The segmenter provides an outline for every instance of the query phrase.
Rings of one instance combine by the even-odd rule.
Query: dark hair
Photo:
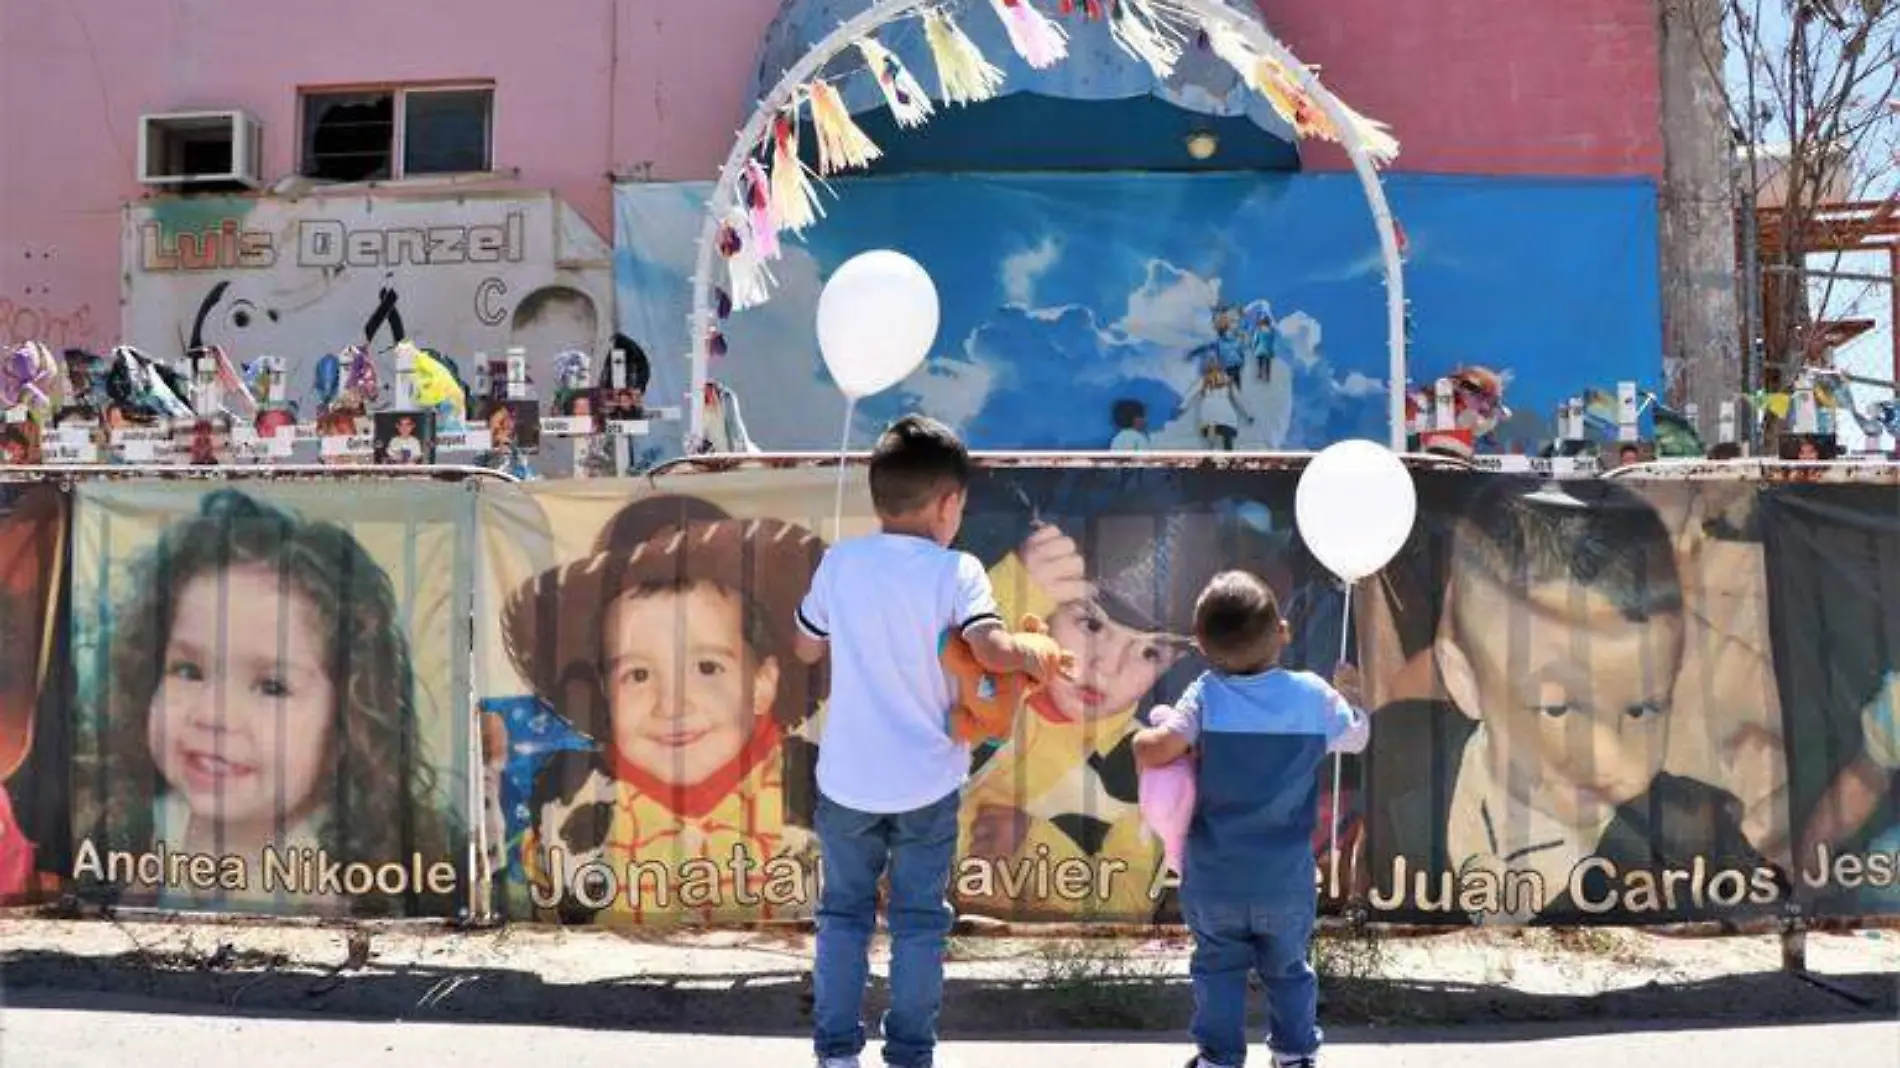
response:
[[[1112,409],[1112,419],[1115,427],[1119,430],[1131,429],[1146,413],[1146,407],[1141,401],[1130,398],[1114,401]]]
[[[1194,609],[1194,634],[1204,656],[1219,671],[1236,674],[1250,674],[1272,666],[1281,614],[1274,594],[1266,582],[1250,572],[1231,570],[1216,575],[1201,592]]]
[[[540,318],[548,308],[556,304],[577,305],[583,307],[588,318],[597,321],[597,312],[594,300],[587,294],[575,288],[559,285],[553,285],[537,289],[524,298],[516,308],[511,321],[511,329],[518,330]]]
[[[615,332],[605,358],[601,360],[597,385],[603,388],[611,388],[612,355],[616,350],[625,356],[625,380],[622,388],[644,392],[650,384],[651,371],[649,357],[641,346],[629,336]]]
[[[1549,583],[1567,583],[1604,595],[1628,621],[1638,622],[1683,612],[1683,596],[1670,532],[1652,505],[1615,480],[1593,479],[1540,485],[1525,479],[1501,477],[1479,492],[1456,523],[1450,563],[1453,584],[1472,575],[1488,578],[1515,594]]]
[[[1740,444],[1736,442],[1720,442],[1708,450],[1707,459],[1714,461],[1723,461],[1734,460],[1742,458],[1742,450]]]
[[[968,449],[952,429],[939,421],[920,415],[908,415],[897,420],[881,435],[870,460],[869,480],[874,507],[880,516],[906,516],[921,510],[943,495],[965,489],[970,481],[971,463]]]
[[[1623,443],[1619,450],[1619,455],[1635,454],[1640,459],[1642,450],[1638,444],[1634,443]]]

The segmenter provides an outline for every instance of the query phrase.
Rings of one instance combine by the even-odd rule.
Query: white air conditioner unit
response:
[[[182,186],[231,183],[254,189],[261,187],[261,127],[256,120],[243,111],[196,111],[141,115],[138,161],[140,183],[149,185]]]

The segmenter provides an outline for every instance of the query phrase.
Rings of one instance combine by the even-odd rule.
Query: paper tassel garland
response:
[[[996,96],[1004,80],[1003,72],[985,59],[979,49],[945,12],[933,9],[925,15],[926,38],[937,69],[941,98],[945,104],[967,104],[983,102]]]
[[[1147,65],[1159,81],[1170,78],[1185,49],[1186,33],[1176,22],[1163,16],[1149,0],[1121,0],[1111,22],[1111,35],[1116,44],[1133,57]]]
[[[1281,117],[1293,127],[1299,137],[1342,142],[1341,134],[1322,106],[1306,92],[1295,75],[1274,59],[1255,50],[1240,33],[1225,25],[1214,25],[1207,32],[1210,48],[1238,73],[1250,88],[1261,94]],[[1346,115],[1352,131],[1375,166],[1389,164],[1398,155],[1399,145],[1386,126],[1361,115],[1340,101],[1336,101]]]
[[[720,234],[721,252],[727,264],[731,305],[734,310],[742,310],[765,303],[769,299],[770,287],[775,281],[755,242],[750,239],[751,226],[747,213],[734,207],[728,214]]]
[[[811,181],[809,170],[800,158],[798,149],[799,135],[794,113],[782,113],[774,120],[773,141],[773,161],[770,179],[770,214],[781,229],[797,234],[815,223],[823,214],[823,209]]]
[[[836,88],[823,81],[814,81],[806,89],[818,147],[819,173],[825,177],[848,169],[863,169],[882,155],[881,150],[853,121],[848,110]]]
[[[771,209],[771,188],[768,174],[756,159],[748,159],[742,176],[745,192],[745,200],[754,247],[761,258],[769,261],[780,257],[781,249],[778,239],[779,225]]]
[[[880,88],[896,122],[902,128],[913,128],[924,124],[931,116],[934,110],[928,95],[908,69],[897,57],[872,37],[857,41],[857,46]]]
[[[1005,27],[1013,47],[1032,69],[1045,69],[1062,61],[1068,54],[1066,30],[1034,8],[1028,0],[990,0]]]

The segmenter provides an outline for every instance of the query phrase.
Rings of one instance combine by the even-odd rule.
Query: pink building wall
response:
[[[270,182],[296,171],[299,87],[490,78],[497,84],[494,160],[504,184],[553,189],[610,238],[613,175],[676,180],[711,177],[752,103],[744,98],[757,42],[779,6],[778,0],[408,0],[332,0],[294,5],[217,0],[0,0],[0,321],[0,341],[34,337],[59,346],[113,344],[119,333],[121,207],[148,194],[135,180],[137,118],[142,112],[242,107],[264,123],[263,171]],[[1559,5],[1506,0],[1260,0],[1271,25],[1352,104],[1392,125],[1405,144],[1402,169],[1448,173],[1660,176],[1662,153],[1656,0],[1599,0]],[[1342,167],[1342,154],[1323,146],[1308,152],[1310,167]]]

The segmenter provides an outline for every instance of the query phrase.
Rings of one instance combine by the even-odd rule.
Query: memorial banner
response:
[[[494,817],[508,846],[508,915],[585,923],[777,921],[810,916],[815,900],[815,842],[811,829],[825,677],[792,657],[793,616],[831,534],[831,472],[780,468],[660,477],[655,483],[543,484],[483,494],[488,572],[499,614],[481,636],[485,725],[499,801]],[[1299,550],[1290,530],[1294,472],[1001,468],[979,472],[960,544],[988,567],[1006,617],[1037,613],[1079,658],[1077,678],[1053,685],[1023,712],[1011,739],[976,747],[962,813],[964,846],[951,891],[963,912],[1021,919],[1147,921],[1172,912],[1158,846],[1141,832],[1130,738],[1155,702],[1175,699],[1200,668],[1188,644],[1191,608],[1202,584],[1222,567],[1251,567],[1270,578],[1297,632],[1288,661],[1330,671],[1340,643],[1340,596]],[[848,485],[843,537],[875,529],[861,469]]]
[[[1368,848],[1358,885],[1375,918],[1428,923],[1652,924],[1776,914],[1789,903],[1786,730],[1768,638],[1768,606],[1756,487],[1734,482],[1545,481],[1511,476],[1420,475],[1420,523],[1406,552],[1386,572],[1360,623],[1375,711],[1368,765]]]
[[[1796,900],[1806,914],[1845,916],[1900,914],[1900,779],[1900,624],[1900,511],[1894,486],[1780,485],[1761,490],[1761,524],[1766,545],[1774,657],[1785,718]]]
[[[500,484],[134,480],[0,489],[0,903],[42,900],[64,890],[113,905],[295,916],[457,916],[604,926],[731,925],[809,920],[818,906],[817,771],[825,734],[829,671],[796,658],[795,612],[829,547],[876,530],[863,468],[847,471],[842,525],[833,520],[835,467],[762,458],[675,467],[649,478]],[[1617,479],[1415,470],[1420,518],[1400,556],[1347,600],[1294,529],[1300,459],[1051,458],[980,462],[956,546],[980,561],[1011,627],[1034,614],[1077,660],[1076,671],[1025,700],[1006,735],[971,747],[950,894],[960,913],[1019,921],[1139,924],[1177,920],[1179,885],[1141,821],[1132,737],[1208,668],[1193,644],[1193,602],[1219,571],[1242,568],[1265,579],[1289,628],[1280,667],[1333,676],[1348,626],[1372,727],[1368,751],[1318,772],[1310,840],[1321,910],[1405,924],[1658,924],[1900,914],[1900,517],[1890,484],[1734,478]]]
[[[244,911],[297,916],[456,916],[464,911],[468,893],[469,603],[474,497],[464,486],[409,483],[330,485],[164,483],[96,483],[79,488],[75,510],[70,648],[78,706],[71,874],[82,896],[174,910]]]
[[[60,886],[67,844],[68,731],[63,709],[64,649],[58,629],[67,532],[65,495],[52,486],[0,483],[0,905],[24,904],[55,897]]]

